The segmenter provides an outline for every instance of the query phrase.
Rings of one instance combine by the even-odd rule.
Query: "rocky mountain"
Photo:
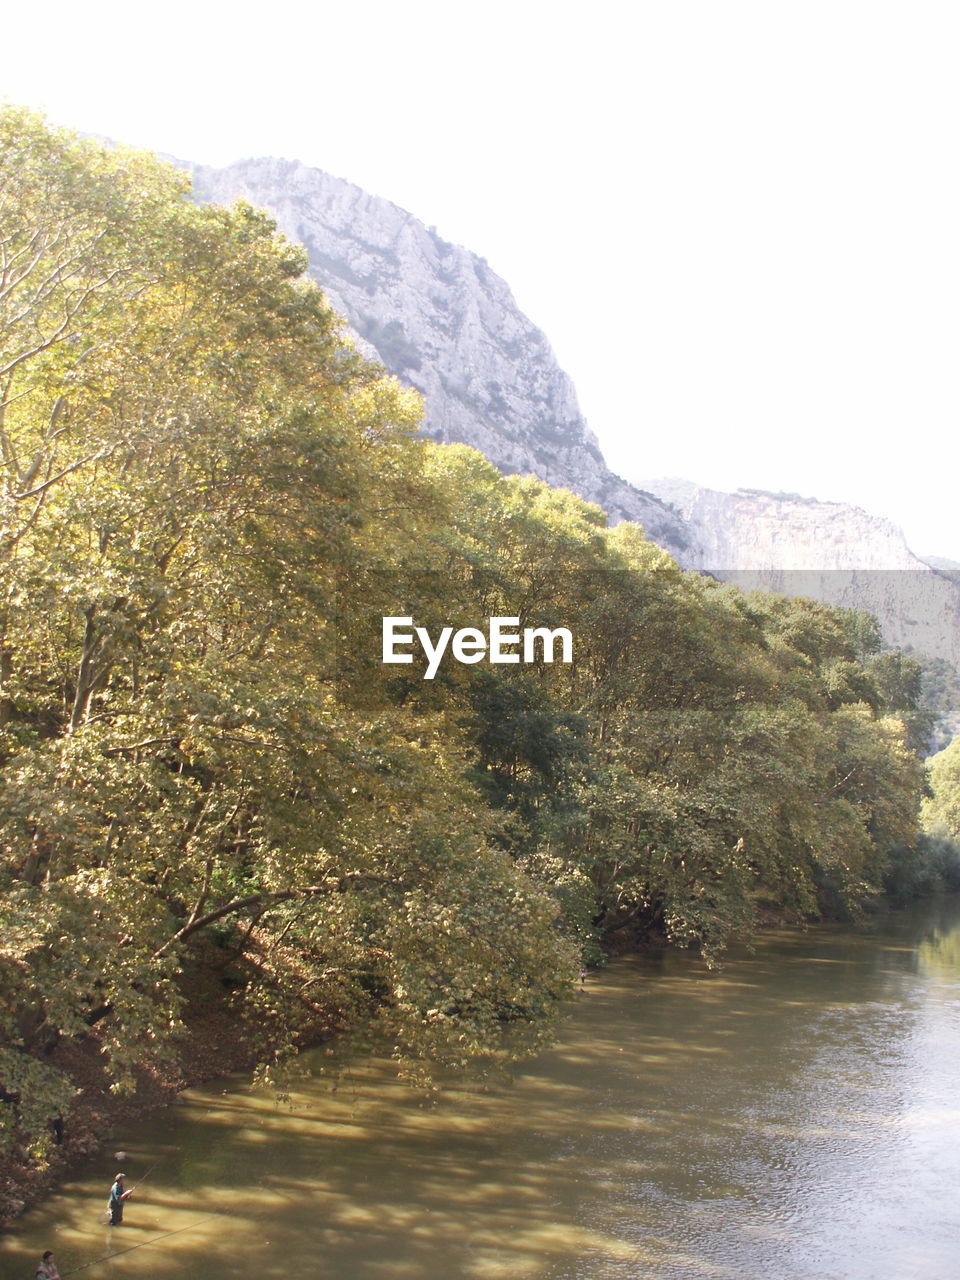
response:
[[[819,501],[798,495],[741,489],[733,493],[720,492],[675,479],[651,480],[650,489],[681,512],[687,526],[687,561],[721,579],[731,581],[747,590],[755,588],[808,597],[876,614],[887,642],[960,665],[960,582],[956,573],[934,567],[912,554],[901,531],[889,521],[847,504]]]
[[[481,451],[504,473],[533,474],[553,485],[568,488],[604,508],[613,520],[640,521],[650,536],[681,556],[685,545],[684,523],[668,505],[626,483],[607,468],[596,440],[583,419],[571,381],[559,367],[545,335],[520,312],[506,283],[479,257],[446,241],[404,209],[320,170],[287,160],[256,158],[221,169],[188,165],[198,200],[224,204],[240,198],[268,210],[288,237],[306,246],[310,272],[365,345],[395,375],[424,394],[426,403],[425,432],[439,441],[467,443]]]
[[[545,335],[519,310],[506,283],[479,256],[447,242],[405,210],[325,172],[292,161],[256,158],[218,169],[188,164],[197,200],[224,204],[240,198],[269,211],[285,234],[307,247],[310,273],[351,326],[361,347],[426,398],[425,431],[436,440],[464,442],[480,450],[504,473],[530,473],[600,504],[613,520],[635,520],[682,564],[752,587],[805,595],[877,613],[888,641],[960,665],[960,574],[919,561],[894,525],[847,505],[751,490],[722,493],[681,481],[657,481],[639,489],[612,474],[581,414],[572,383],[557,364]]]
[[[901,531],[893,523],[848,504],[825,502],[795,494],[742,489],[729,493],[706,488],[681,479],[669,478],[649,481],[650,490],[681,512],[688,526],[689,554],[699,567],[713,572],[735,569],[755,571],[852,570],[932,572],[931,566],[912,554]]]

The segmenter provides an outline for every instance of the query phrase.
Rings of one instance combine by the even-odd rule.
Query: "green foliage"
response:
[[[934,754],[944,749],[960,729],[960,674],[952,664],[942,659],[913,654],[912,658],[921,667],[921,707],[929,716],[933,726],[929,739],[928,754]]]
[[[20,111],[0,121],[0,831],[0,1111],[8,1135],[40,1151],[47,1120],[68,1105],[72,1087],[57,1066],[59,1045],[95,1039],[117,1090],[129,1089],[143,1060],[173,1050],[182,1024],[184,968],[204,962],[198,939],[213,940],[247,1024],[270,1028],[265,1061],[320,1027],[390,1044],[399,1058],[454,1063],[508,1058],[542,1045],[580,963],[613,943],[656,934],[713,954],[771,904],[781,912],[856,911],[880,887],[894,851],[913,844],[922,770],[903,740],[917,697],[910,662],[880,653],[872,621],[810,602],[751,596],[682,572],[633,525],[608,530],[600,510],[530,479],[504,478],[473,451],[418,440],[418,400],[356,356],[319,291],[299,280],[304,258],[253,208],[199,209],[185,200],[182,178],[150,158],[78,142]],[[379,618],[399,612],[432,629],[503,615],[575,633],[574,665],[486,668],[447,663],[430,683],[416,666],[380,666]]]
[[[869,674],[875,683],[886,713],[898,716],[907,728],[909,745],[920,755],[927,755],[935,738],[939,714],[924,696],[924,669],[922,663],[898,649],[881,652],[869,663]]]
[[[304,261],[254,209],[202,210],[184,200],[182,179],[150,159],[79,143],[19,111],[3,116],[3,253],[0,289],[0,442],[3,450],[0,629],[0,841],[0,1029],[9,1047],[0,1067],[8,1128],[30,1137],[69,1087],[45,1061],[61,1041],[98,1035],[116,1089],[132,1087],[136,1065],[168,1048],[182,1009],[177,977],[196,933],[226,925],[244,977],[243,1000],[294,1036],[309,1018],[360,1029],[373,1021],[403,1052],[453,1060],[508,1051],[519,1022],[541,1036],[574,971],[574,956],[553,926],[557,907],[489,840],[493,825],[466,779],[466,761],[446,725],[407,713],[384,698],[351,699],[336,664],[355,599],[339,588],[383,544],[423,464],[416,399],[355,357],[319,292],[296,281]]]
[[[948,747],[931,758],[928,762],[930,793],[923,806],[923,824],[926,831],[933,835],[945,837],[956,842],[960,842],[960,738],[954,738]]]
[[[889,865],[884,878],[884,891],[898,902],[905,902],[918,897],[931,896],[942,892],[953,893],[960,892],[960,844],[948,838],[921,833],[912,848],[898,846],[892,851]]]

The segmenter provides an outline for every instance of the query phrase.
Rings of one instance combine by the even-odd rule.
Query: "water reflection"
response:
[[[589,985],[558,1047],[523,1071],[511,1087],[452,1089],[433,1101],[398,1083],[387,1063],[363,1062],[343,1088],[321,1081],[302,1085],[284,1106],[237,1083],[193,1091],[167,1113],[116,1135],[113,1145],[129,1150],[131,1179],[161,1160],[128,1209],[123,1228],[110,1232],[97,1221],[115,1167],[102,1159],[25,1220],[2,1254],[4,1276],[28,1278],[43,1247],[55,1248],[62,1273],[106,1255],[83,1276],[265,1280],[289,1276],[509,1280],[934,1280],[960,1268],[960,1220],[952,1192],[960,1181],[959,1100],[955,1062],[960,1061],[960,923],[956,902],[901,913],[861,933],[825,930],[777,933],[712,974],[690,956],[667,955],[617,964]]]

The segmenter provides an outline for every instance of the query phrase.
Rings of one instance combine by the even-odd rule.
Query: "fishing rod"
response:
[[[130,1194],[149,1177],[156,1168],[168,1158],[165,1154],[151,1166],[147,1171],[133,1186],[129,1188],[129,1194]]]
[[[163,1161],[167,1159],[167,1155],[163,1155],[153,1164],[142,1177],[125,1192],[121,1199],[125,1200],[131,1196],[138,1186],[142,1184]],[[105,1223],[112,1220],[112,1211],[110,1203],[103,1212],[101,1220]],[[126,1153],[117,1153],[125,1155]]]
[[[123,1249],[114,1251],[75,1267],[61,1274],[61,1280],[124,1254],[156,1243],[169,1237],[195,1229],[207,1221],[222,1216],[217,1214],[210,1214],[193,1224],[166,1232],[158,1236]]]

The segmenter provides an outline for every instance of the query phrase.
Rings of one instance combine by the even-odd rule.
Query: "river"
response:
[[[690,954],[670,952],[618,962],[588,981],[554,1049],[518,1070],[512,1083],[450,1088],[433,1099],[398,1082],[387,1062],[363,1061],[338,1085],[323,1077],[298,1083],[284,1103],[233,1078],[187,1092],[179,1104],[114,1134],[108,1149],[126,1149],[130,1183],[160,1161],[129,1203],[122,1228],[106,1228],[99,1217],[117,1162],[99,1156],[15,1226],[0,1250],[3,1280],[28,1280],[43,1248],[53,1248],[61,1272],[114,1280],[291,1280],[295,1277],[353,1280],[945,1280],[960,1273],[960,902],[952,898],[892,913],[854,931],[832,927],[764,934],[754,952],[735,950],[714,973]]]

